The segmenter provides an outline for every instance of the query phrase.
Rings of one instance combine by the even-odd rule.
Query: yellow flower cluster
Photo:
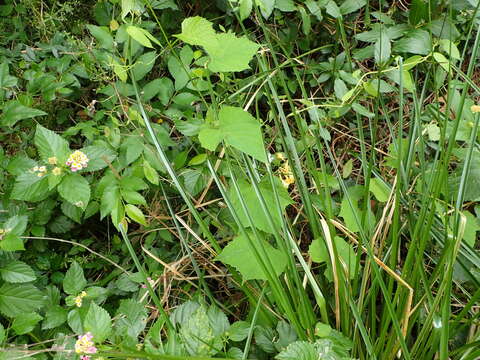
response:
[[[82,169],[87,167],[89,160],[87,156],[82,152],[78,150],[77,150],[71,154],[67,160],[66,165],[70,167],[72,172],[75,172]]]
[[[282,167],[281,165],[278,170],[280,174],[280,178],[284,187],[287,188],[292,184],[295,183],[295,179],[291,170],[288,159],[281,153],[276,153],[275,155],[277,159],[283,161]]]
[[[38,177],[43,177],[47,172],[47,170],[45,166],[36,166],[31,169],[31,170],[36,173]]]
[[[84,291],[83,291],[76,297],[75,297],[74,301],[77,307],[81,307],[82,305],[83,300],[82,299],[87,296],[87,293]]]

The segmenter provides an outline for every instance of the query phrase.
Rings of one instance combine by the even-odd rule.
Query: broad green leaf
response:
[[[366,5],[366,0],[345,0],[340,7],[340,11],[342,15],[346,15],[354,12],[359,10]]]
[[[128,70],[127,66],[123,65],[120,64],[115,58],[111,57],[110,59],[111,65],[113,68],[114,73],[116,74],[121,81],[126,82],[128,78]]]
[[[382,36],[380,40],[380,37],[375,44],[374,51],[375,62],[380,65],[384,64],[385,63],[390,59],[391,51],[391,45],[390,40],[387,35],[386,32],[382,32]]]
[[[316,17],[318,21],[322,21],[323,19],[321,9],[317,1],[315,0],[306,0],[305,3],[306,6],[312,15]]]
[[[232,33],[224,33],[220,34],[217,34],[217,45],[206,47],[206,49],[211,58],[211,60],[208,66],[211,71],[216,72],[230,72],[241,71],[249,69],[249,63],[259,48],[259,45],[251,41],[245,37],[237,37]]]
[[[433,57],[435,60],[447,73],[450,72],[450,61],[442,54],[437,52],[433,52]]]
[[[88,165],[85,169],[82,169],[82,172],[88,172],[97,171],[107,167],[109,163],[113,162],[117,156],[115,151],[109,148],[107,144],[102,145],[93,145],[85,147],[80,150],[87,156],[89,160]]]
[[[145,217],[142,211],[137,207],[131,204],[126,204],[125,207],[126,214],[133,220],[138,223],[143,225],[146,226],[147,224]]]
[[[262,16],[266,19],[268,19],[272,13],[274,9],[275,3],[277,1],[273,0],[255,0],[256,4],[260,7],[260,9]]]
[[[143,164],[143,169],[145,177],[150,183],[157,185],[159,184],[159,176],[156,170],[152,167],[148,161],[144,159]]]
[[[250,216],[254,221],[254,225],[259,229],[268,233],[273,233],[274,231],[269,224],[267,217],[262,209],[260,201],[257,196],[253,187],[250,183],[245,180],[239,180],[238,184],[240,191],[240,195],[245,203],[248,212]],[[274,226],[281,229],[282,223],[282,219],[276,206],[276,199],[270,184],[269,178],[265,177],[259,184],[260,192],[270,213]],[[232,185],[230,188],[229,195],[234,209],[238,215],[244,227],[251,227],[247,215],[243,209],[236,191]],[[279,179],[275,178],[275,185],[279,199],[282,213],[292,201],[286,189],[284,188]]]
[[[318,357],[318,353],[314,345],[305,341],[296,341],[288,346],[288,347],[279,353],[275,358],[279,360],[315,360],[323,358],[324,356],[320,358]],[[335,358],[329,358],[327,359],[337,359]]]
[[[325,10],[327,13],[328,14],[334,18],[342,18],[341,10],[335,2],[334,0],[326,0],[325,9]]]
[[[83,324],[84,331],[91,332],[93,336],[93,340],[98,343],[103,342],[109,335],[112,329],[112,323],[111,318],[107,311],[99,306],[94,302],[92,302],[88,311],[85,317]]]
[[[48,308],[45,313],[45,318],[42,324],[42,330],[52,329],[61,325],[67,321],[68,310],[59,305],[55,305]]]
[[[440,47],[444,53],[448,54],[450,58],[457,60],[461,60],[461,56],[460,51],[459,51],[457,46],[451,41],[447,39],[440,39],[439,42]]]
[[[106,188],[103,193],[101,198],[100,209],[101,219],[108,215],[121,204],[121,199],[120,190],[117,185],[113,185]]]
[[[222,140],[223,139],[223,135],[220,129],[207,127],[203,127],[205,128],[201,129],[198,135],[200,143],[204,148],[211,151],[215,151],[217,147]]]
[[[276,0],[275,3],[275,8],[281,10],[279,11],[288,12],[294,12],[296,9],[295,5],[293,1],[294,0]]]
[[[18,336],[19,335],[28,333],[32,331],[38,322],[39,322],[44,318],[36,313],[23,313],[16,316],[12,324],[12,328]]]
[[[90,199],[90,187],[88,182],[82,175],[75,173],[70,173],[64,177],[62,181],[58,187],[58,191],[62,198],[66,200],[72,204],[80,208],[85,209],[87,206]]]
[[[188,354],[192,356],[212,356],[219,352],[222,346],[222,341],[220,337],[214,335],[212,327],[210,326],[208,317],[204,307],[200,306],[182,325],[180,330],[180,334],[184,342]]]
[[[223,106],[218,113],[218,127],[214,128],[210,127],[204,127],[199,134],[199,139],[203,147],[214,151],[222,139],[229,145],[261,161],[266,162],[266,158],[264,149],[260,123],[252,116],[249,113],[238,107]]]
[[[246,339],[252,326],[249,322],[243,321],[237,321],[232,324],[228,330],[228,335],[229,339],[233,341],[238,342],[242,341]]]
[[[240,20],[242,21],[249,17],[253,7],[253,0],[240,0],[239,4],[239,8]]]
[[[184,42],[191,45],[198,45],[202,46],[206,48],[210,46],[217,46],[217,39],[215,31],[213,28],[213,23],[199,16],[195,16],[184,19],[181,26],[182,30],[180,34],[174,35]]]
[[[114,329],[115,329],[115,333],[122,337],[127,336],[131,338],[136,340],[138,336],[144,329],[147,323],[147,312],[145,306],[140,302],[136,301],[132,299],[125,299],[120,301],[120,305],[118,309],[115,317],[116,319]]]
[[[75,260],[71,265],[69,269],[66,273],[63,282],[63,289],[65,293],[76,296],[86,287],[87,282],[84,276],[83,270],[79,264]]]
[[[152,52],[145,53],[143,54],[136,60],[132,70],[133,72],[133,77],[134,77],[136,81],[138,81],[144,78],[152,69],[155,63],[156,56],[156,52],[152,50]]]
[[[0,268],[0,274],[4,281],[12,283],[22,283],[34,281],[36,279],[36,275],[31,267],[22,261],[15,260],[9,262],[2,268]]]
[[[10,75],[9,72],[9,67],[8,63],[5,61],[0,64],[0,89],[5,88],[12,87],[16,85],[18,79],[15,77]]]
[[[229,243],[215,259],[234,267],[240,272],[245,280],[250,280],[254,279],[261,280],[267,280],[267,276],[264,271],[254,252],[249,245],[248,239],[241,234]],[[248,234],[251,240],[258,248],[264,248],[272,265],[274,274],[278,277],[284,270],[287,263],[287,259],[284,253],[270,245],[267,241],[261,238],[255,238],[252,232]]]
[[[405,52],[415,54],[426,55],[430,53],[432,45],[432,40],[429,32],[419,29],[415,29],[417,30],[410,31],[406,36],[395,42],[394,47],[394,51],[399,52]]]
[[[356,255],[351,245],[339,236],[334,238],[334,242],[339,259],[338,266],[341,266],[347,273],[352,280],[356,275]],[[325,271],[325,275],[329,281],[333,281],[333,275],[331,265],[331,261],[329,253],[324,240],[319,238],[313,240],[309,248],[309,253],[313,261],[320,263],[323,262],[327,263],[327,270]]]
[[[28,217],[24,215],[20,216],[16,215],[9,218],[2,226],[3,233],[0,237],[0,249],[7,251],[24,250],[23,239],[22,241],[21,237],[25,232],[28,221]]]
[[[175,35],[187,44],[194,45],[198,45],[204,47],[210,57],[210,61],[208,65],[209,69],[214,72],[222,72],[241,71],[249,68],[248,64],[260,46],[245,37],[237,37],[232,33],[216,33],[212,26],[211,22],[198,16],[185,19],[182,23],[182,34]]]
[[[41,291],[31,284],[14,284],[4,283],[0,288],[0,312],[6,316],[10,317],[14,317],[24,313],[32,312],[41,307],[44,302],[44,296]]]
[[[0,126],[13,127],[18,121],[35,117],[47,115],[47,113],[43,111],[26,106],[15,100],[11,100],[6,102],[2,109],[2,113],[0,116]]]
[[[467,244],[473,248],[474,248],[476,243],[477,237],[476,235],[479,230],[480,232],[480,222],[478,218],[474,216],[471,212],[467,211],[462,211],[462,214],[465,215],[466,219],[466,224],[464,233],[463,238]]]
[[[121,0],[121,10],[122,8],[121,15],[122,19],[123,19],[129,14],[135,14],[140,15],[144,8],[143,2],[140,0]]]
[[[126,30],[129,35],[136,41],[142,45],[149,48],[153,48],[151,41],[152,41],[160,45],[160,43],[145,29],[130,25],[131,26],[127,26]]]
[[[390,195],[390,191],[387,185],[384,184],[381,180],[377,178],[374,178],[370,180],[369,189],[374,195],[376,199],[380,202],[386,202],[388,199]]]
[[[127,190],[122,190],[121,193],[122,197],[126,203],[137,205],[142,205],[146,206],[147,204],[145,198],[139,193],[135,191]]]
[[[343,218],[346,226],[350,231],[354,232],[358,232],[360,229],[357,223],[357,218],[360,222],[362,218],[362,212],[359,207],[358,203],[363,197],[363,187],[359,186],[355,186],[348,189],[348,193],[350,196],[351,206],[346,195],[342,200],[340,212],[339,217]],[[369,227],[373,226],[375,218],[372,212],[368,210],[368,216],[365,217],[366,221],[365,225]]]
[[[46,161],[50,158],[54,157],[57,158],[57,163],[61,164],[66,162],[70,152],[68,142],[60,136],[54,132],[38,124],[35,133],[34,142],[42,159]]]
[[[167,67],[170,73],[175,79],[175,90],[179,90],[186,86],[190,79],[190,64],[193,59],[193,53],[192,49],[188,46],[184,46],[180,52],[180,60],[175,56],[171,55],[168,59]],[[173,95],[173,89],[167,89],[168,97],[167,101],[163,102],[165,106],[168,101]],[[161,97],[161,99],[165,99],[165,97]]]
[[[342,172],[342,176],[344,179],[348,178],[351,174],[353,170],[353,159],[349,159],[345,164],[343,167]]]
[[[95,38],[98,42],[99,46],[102,48],[109,49],[113,49],[114,47],[114,41],[112,36],[108,28],[109,27],[102,27],[94,25],[86,25],[87,28]]]

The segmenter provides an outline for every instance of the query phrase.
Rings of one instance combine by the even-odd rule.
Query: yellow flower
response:
[[[46,172],[46,167],[45,166],[41,166],[41,168],[40,166],[38,170],[41,172]]]
[[[77,150],[70,155],[66,163],[66,165],[71,167],[71,172],[75,172],[82,169],[87,167],[89,160],[87,156],[82,152],[78,150]]]
[[[56,176],[60,175],[62,173],[62,169],[58,167],[55,167],[52,171],[52,173]]]
[[[38,177],[42,177],[46,174],[41,172],[40,172],[38,173],[37,174]]]
[[[57,159],[54,155],[54,157],[49,157],[48,159],[48,163],[54,165],[58,164],[57,163]]]
[[[472,113],[480,113],[480,105],[472,105],[471,108]]]

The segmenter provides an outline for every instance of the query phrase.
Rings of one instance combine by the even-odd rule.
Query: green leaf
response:
[[[462,211],[462,214],[466,216],[466,224],[464,233],[463,238],[467,244],[473,248],[474,248],[476,243],[477,237],[477,232],[480,231],[480,221],[473,214],[468,211]],[[452,219],[454,218],[453,216]]]
[[[125,204],[125,210],[127,214],[130,218],[136,222],[145,226],[147,225],[144,214],[143,213],[139,208],[131,204],[127,204],[126,206]]]
[[[214,72],[231,72],[242,71],[250,68],[249,63],[259,48],[259,45],[251,41],[245,37],[237,37],[232,33],[224,33],[220,34],[217,34],[217,45],[207,47],[206,49],[211,58],[208,68]]]
[[[12,324],[12,328],[16,333],[18,335],[22,335],[30,332],[33,330],[37,323],[41,321],[43,317],[36,313],[23,313],[16,316]]]
[[[182,325],[180,330],[180,334],[184,342],[187,352],[192,356],[212,356],[219,352],[222,346],[222,341],[220,337],[215,336],[212,328],[209,323],[207,313],[204,307],[200,306]]]
[[[144,159],[143,164],[143,169],[145,177],[150,183],[157,185],[159,184],[159,176],[156,170],[152,167],[148,161]]]
[[[339,260],[337,267],[340,266],[345,270],[352,280],[356,275],[356,255],[352,246],[340,237],[336,236],[334,242]],[[313,240],[309,248],[309,253],[313,261],[320,263],[325,261],[327,264],[327,270],[325,271],[325,275],[329,281],[333,281],[333,276],[330,256],[324,240],[319,238]]]
[[[415,29],[417,30],[410,31],[406,36],[399,40],[395,42],[394,49],[397,52],[405,52],[414,54],[425,55],[429,54],[431,52],[432,44],[432,40],[429,32],[419,29]]]
[[[223,139],[223,135],[220,129],[213,128],[207,127],[203,127],[200,131],[198,135],[201,145],[206,149],[211,151],[215,151],[217,147],[222,140]]]
[[[112,329],[112,323],[111,318],[107,311],[99,306],[94,302],[92,302],[88,311],[85,317],[83,325],[84,331],[92,333],[93,339],[96,343],[100,343],[104,341],[109,335]]]
[[[370,180],[369,189],[374,195],[376,199],[380,202],[386,202],[388,199],[390,195],[390,191],[388,187],[384,182],[377,178],[375,178]]]
[[[252,185],[245,180],[239,180],[238,184],[241,196],[246,205],[247,210],[250,216],[254,221],[254,225],[259,229],[268,233],[274,233],[262,208],[259,200]],[[270,215],[273,221],[274,226],[281,228],[283,219],[276,208],[276,199],[269,180],[266,176],[259,184],[259,190],[267,206],[270,206]],[[244,227],[251,227],[247,215],[243,209],[235,189],[231,186],[229,194],[233,207],[240,219]],[[287,191],[283,186],[277,177],[274,183],[279,199],[282,212],[292,201]]]
[[[141,55],[135,62],[132,69],[135,80],[138,81],[144,78],[152,69],[155,63],[156,57],[156,53],[157,52],[153,51]]]
[[[67,321],[68,310],[59,305],[55,305],[48,308],[45,313],[45,318],[42,324],[42,330],[52,329],[61,325]]]
[[[288,346],[288,347],[277,355],[274,359],[283,360],[315,360],[319,359],[324,358],[324,355],[319,355],[323,357],[319,358],[317,351],[314,345],[305,341],[296,341]],[[331,359],[336,359],[335,357]]]
[[[126,203],[137,205],[147,205],[145,198],[139,193],[135,191],[127,190],[122,190],[121,193],[122,197]]]
[[[251,324],[245,321],[236,321],[236,322],[232,324],[228,330],[228,335],[229,339],[233,341],[238,342],[242,341],[246,339],[250,330],[252,326]]]
[[[35,145],[37,148],[41,158],[44,160],[47,160],[52,157],[56,157],[58,163],[65,163],[68,157],[70,152],[68,142],[60,136],[54,132],[45,128],[41,125],[37,125],[34,140]]]
[[[435,60],[447,73],[451,71],[450,68],[450,61],[442,54],[437,52],[433,52],[433,57]]]
[[[342,15],[346,15],[354,12],[359,10],[366,5],[366,0],[345,0],[340,7],[340,11]]]
[[[195,16],[184,19],[181,25],[182,30],[181,34],[174,35],[184,42],[191,45],[199,45],[205,47],[212,46],[216,46],[217,39],[215,31],[213,28],[213,23],[199,16]]]
[[[145,29],[129,25],[131,26],[127,26],[126,30],[129,35],[136,41],[142,45],[149,48],[153,48],[151,41],[152,41],[160,45],[160,42],[157,40],[146,30]]]
[[[114,329],[115,327],[115,333],[122,337],[126,335],[132,339],[136,341],[138,336],[144,329],[146,325],[147,321],[147,312],[144,305],[141,303],[132,299],[125,299],[120,301],[120,305],[118,309],[115,317],[116,319]]]
[[[386,32],[382,32],[381,40],[380,37],[375,44],[374,49],[374,54],[375,62],[380,65],[385,63],[390,59],[391,51],[391,45],[390,40]]]
[[[20,216],[16,215],[9,218],[2,226],[3,233],[0,237],[0,249],[7,251],[24,250],[23,240],[21,238],[22,234],[23,236],[28,222],[28,217],[24,215]]]
[[[89,160],[87,168],[83,169],[82,168],[82,172],[88,172],[97,171],[107,167],[109,163],[113,162],[117,156],[115,151],[111,149],[105,144],[105,146],[97,145],[88,146],[81,149],[80,150],[87,156]]]
[[[4,281],[12,283],[21,283],[30,282],[36,280],[36,276],[32,268],[24,262],[16,260],[14,260],[7,263],[7,265],[0,269],[0,274]]]
[[[5,330],[2,324],[0,322],[0,344],[4,342],[5,336]]]
[[[86,286],[87,282],[84,276],[83,270],[79,264],[75,260],[71,265],[69,269],[66,273],[63,282],[63,288],[64,292],[70,295],[78,295]]]
[[[250,247],[247,238],[242,235],[240,235],[228,244],[216,258],[216,259],[234,267],[241,273],[245,280],[250,280],[254,279],[261,280],[267,280],[267,276],[263,270],[253,251]],[[287,259],[284,253],[270,245],[267,241],[261,238],[255,238],[252,232],[248,234],[252,242],[256,244],[257,248],[263,247],[273,267],[273,271],[277,277],[284,271],[287,263]]]
[[[239,10],[240,20],[242,21],[249,17],[251,12],[253,8],[253,0],[240,0],[239,5]]]
[[[275,0],[255,0],[256,3],[260,8],[261,13],[264,18],[267,19],[269,18],[273,11],[275,6]],[[312,1],[314,0],[310,0]]]
[[[10,100],[3,105],[2,113],[0,116],[0,126],[13,127],[18,121],[35,117],[47,115],[47,113],[43,111],[25,106],[18,101],[14,100]]]
[[[62,181],[58,187],[58,191],[62,198],[66,200],[72,204],[83,209],[86,208],[90,199],[90,187],[88,181],[84,177],[79,174],[75,173],[70,173],[64,177]]]
[[[276,0],[275,3],[275,8],[281,10],[279,11],[288,12],[292,12],[296,10],[295,4],[294,4],[293,0]]]
[[[44,302],[44,297],[41,291],[31,284],[14,284],[4,283],[0,288],[0,312],[6,316],[10,317],[14,317],[23,313],[27,313],[32,312],[41,307]]]
[[[101,27],[94,25],[86,25],[87,28],[90,32],[95,38],[98,42],[99,46],[102,48],[109,49],[113,49],[114,45],[114,41],[112,36],[107,27]]]
[[[182,34],[175,35],[187,44],[194,45],[198,45],[204,47],[211,59],[208,65],[209,69],[214,72],[222,72],[241,71],[249,68],[248,64],[260,46],[245,37],[237,37],[232,33],[221,33],[217,34],[214,30],[211,22],[199,16],[185,19],[182,23]]]
[[[263,162],[267,162],[264,149],[260,123],[252,116],[249,113],[238,107],[223,106],[218,113],[218,127],[214,128],[206,126],[199,132],[199,140],[204,148],[214,151],[222,139],[229,145]]]

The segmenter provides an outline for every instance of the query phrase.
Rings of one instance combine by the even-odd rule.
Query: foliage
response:
[[[478,54],[480,14],[476,1],[256,0],[92,0],[86,1],[8,0],[0,5],[0,126],[0,335],[1,359],[76,359],[105,358],[188,359],[196,358],[259,359],[478,359],[479,242],[480,220],[478,180],[479,156]]]

